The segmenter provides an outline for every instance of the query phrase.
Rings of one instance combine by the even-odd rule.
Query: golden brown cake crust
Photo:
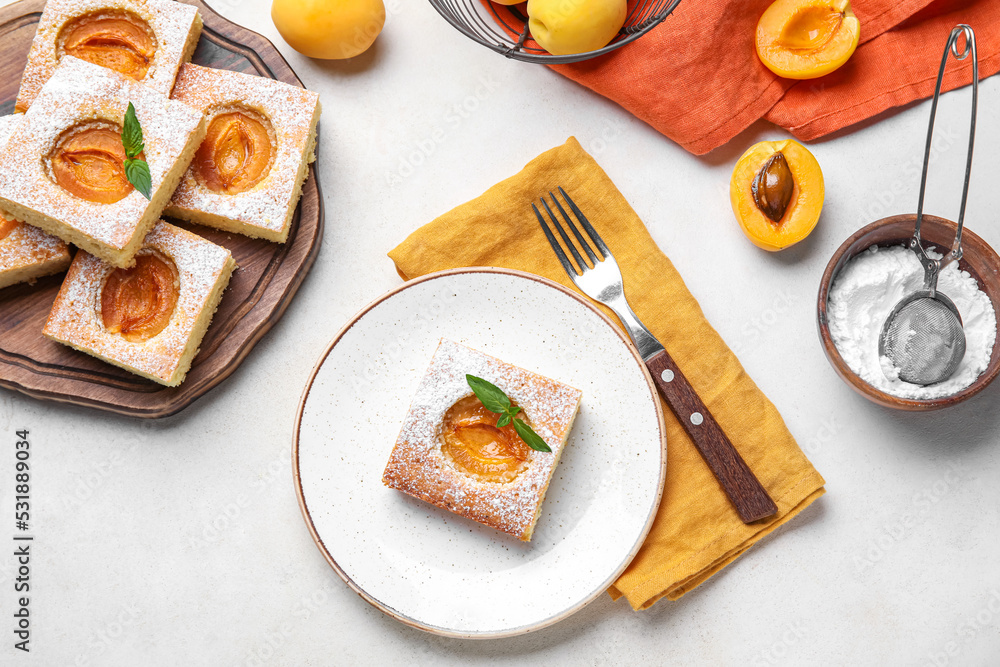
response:
[[[306,165],[314,159],[315,130],[320,114],[319,98],[316,93],[278,81],[252,75],[185,64],[180,70],[172,97],[208,114],[207,123],[221,110],[245,107],[266,117],[274,131],[276,142],[276,155],[267,176],[246,191],[235,194],[213,192],[198,181],[193,166],[185,173],[166,211],[170,215],[254,237],[283,242],[287,239],[288,227],[306,175]]]
[[[581,391],[443,338],[412,402],[383,475],[383,484],[526,541],[530,538],[548,485],[563,449],[580,402]],[[446,411],[461,398],[472,394],[465,375],[471,374],[494,383],[523,409],[534,429],[552,449],[551,453],[532,451],[526,470],[510,483],[482,482],[454,467],[441,452],[440,428]]]
[[[41,277],[51,275],[65,270],[70,264],[71,256],[67,245],[59,239],[26,224],[20,224],[0,241],[0,288],[23,282],[29,282]]]
[[[33,280],[65,270],[69,265],[71,257],[68,246],[61,240],[29,225],[20,223],[0,239],[0,288],[19,283]],[[5,146],[10,135],[22,118],[21,113],[8,116],[0,117],[0,150]],[[0,211],[0,228],[3,228],[2,219],[11,219]]]
[[[114,267],[82,251],[77,253],[54,304],[43,332],[46,336],[160,383],[174,387],[182,381],[235,265],[229,251],[192,233],[161,221],[145,239],[144,248],[153,249],[174,262],[179,276],[179,297],[169,323],[160,333],[143,342],[129,342],[120,335],[109,333],[104,327],[100,312],[100,300],[104,282]]]
[[[27,66],[23,74],[16,105],[17,110],[26,111],[59,64],[57,41],[64,26],[78,17],[107,10],[129,11],[144,21],[150,28],[157,41],[157,49],[143,83],[164,95],[169,95],[181,63],[191,57],[190,42],[196,41],[201,29],[201,20],[195,7],[170,0],[47,0],[29,51]]]
[[[114,71],[71,57],[65,57],[14,131],[8,144],[0,154],[0,208],[18,219],[41,228],[118,266],[129,267],[146,234],[156,222],[179,177],[186,168],[205,131],[203,114]],[[121,126],[129,102],[133,103],[144,134],[146,159],[151,172],[153,195],[151,202],[136,190],[113,204],[97,204],[74,196],[55,183],[48,172],[44,157],[49,155],[64,131],[86,121],[105,120]]]

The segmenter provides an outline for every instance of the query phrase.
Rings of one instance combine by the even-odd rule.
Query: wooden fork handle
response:
[[[668,353],[664,351],[658,353],[645,362],[657,387],[717,479],[744,523],[751,523],[774,515],[778,511],[775,504],[733,445]]]

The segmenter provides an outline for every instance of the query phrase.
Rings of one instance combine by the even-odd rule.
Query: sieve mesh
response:
[[[897,311],[888,324],[883,334],[882,352],[899,372],[899,379],[918,385],[929,385],[943,381],[953,375],[965,353],[966,343],[964,331],[959,317],[942,301],[929,297],[920,297],[909,302]]]

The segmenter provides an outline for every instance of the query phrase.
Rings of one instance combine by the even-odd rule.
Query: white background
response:
[[[827,193],[822,219],[808,240],[778,255],[759,250],[743,236],[731,212],[727,187],[733,163],[752,142],[788,136],[762,122],[706,157],[695,158],[615,105],[540,66],[511,62],[463,38],[424,1],[391,0],[386,28],[371,51],[349,62],[314,62],[299,56],[279,39],[264,0],[229,0],[216,6],[223,15],[271,38],[308,87],[320,92],[324,108],[319,168],[326,205],[326,233],[317,263],[284,317],[226,382],[176,417],[147,423],[0,392],[0,542],[12,544],[14,430],[31,429],[33,473],[32,654],[13,651],[12,557],[0,554],[0,665],[468,665],[502,660],[519,665],[586,664],[995,664],[1000,652],[1000,485],[998,383],[966,404],[935,414],[903,414],[870,405],[839,380],[824,357],[816,332],[815,299],[820,276],[832,252],[852,231],[881,216],[915,211],[918,182],[908,175],[922,159],[928,101],[809,147],[823,166]],[[349,590],[323,561],[300,516],[292,484],[289,446],[301,389],[328,341],[351,315],[400,281],[386,253],[414,229],[479,193],[574,134],[608,172],[681,272],[712,322],[775,404],[827,483],[828,495],[687,597],[638,613],[605,597],[554,627],[521,638],[482,642],[447,640],[410,629],[381,614]],[[982,83],[977,151],[967,218],[968,227],[1000,248],[996,177],[1000,167],[1000,78]],[[940,155],[932,170],[927,212],[956,218],[965,156],[967,90],[946,95],[939,110]]]

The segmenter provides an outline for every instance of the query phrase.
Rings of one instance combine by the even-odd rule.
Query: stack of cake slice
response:
[[[42,14],[23,75],[16,108],[24,112],[0,118],[0,288],[70,269],[43,332],[50,338],[170,387],[182,383],[235,267],[230,251],[160,219],[162,214],[256,238],[286,243],[293,215],[314,152],[320,107],[316,93],[261,77],[188,64],[203,26],[196,8],[168,0],[49,0]],[[71,266],[68,243],[79,248]]]

